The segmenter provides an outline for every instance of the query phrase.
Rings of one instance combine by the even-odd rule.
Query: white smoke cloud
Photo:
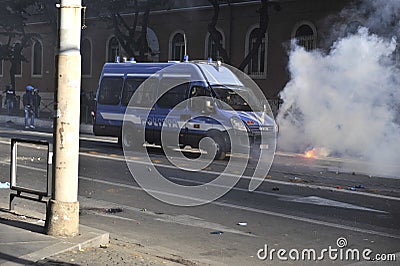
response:
[[[281,94],[283,101],[277,120],[280,130],[278,144],[280,149],[301,152],[314,148],[322,148],[329,151],[330,155],[360,159],[367,162],[363,167],[363,172],[371,174],[400,177],[398,165],[400,160],[400,72],[392,58],[396,48],[396,38],[383,38],[375,34],[371,34],[367,28],[360,28],[358,32],[336,41],[327,54],[320,51],[307,52],[302,48],[294,45],[290,53],[289,68],[291,79]],[[391,1],[400,9],[400,1]],[[388,13],[394,9],[385,9]]]

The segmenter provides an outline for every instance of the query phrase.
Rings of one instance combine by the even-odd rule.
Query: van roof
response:
[[[201,81],[206,81],[211,85],[216,85],[218,84],[232,86],[244,86],[241,82],[231,70],[224,66],[218,66],[204,62],[182,62],[154,63],[135,63],[131,62],[115,63],[106,63],[103,68],[103,76],[117,74],[121,75],[130,74],[149,76],[161,70],[163,74],[183,74],[190,75],[192,80]],[[175,66],[172,68],[166,68],[170,66]]]
[[[106,73],[127,73],[148,74],[153,74],[162,69],[169,66],[176,64],[177,63],[172,62],[166,63],[141,63],[125,62],[123,63],[106,63],[103,68],[103,74]]]

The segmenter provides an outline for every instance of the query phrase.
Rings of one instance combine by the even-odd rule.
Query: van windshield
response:
[[[233,110],[238,111],[248,111],[255,112],[262,111],[263,107],[259,100],[255,96],[251,91],[243,87],[239,87],[219,85],[213,85],[211,86],[215,94],[216,98],[229,105]],[[219,102],[217,102],[218,106],[222,109],[229,110],[227,106],[223,105]]]

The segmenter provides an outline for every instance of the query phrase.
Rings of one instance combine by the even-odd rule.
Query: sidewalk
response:
[[[185,265],[199,265],[185,259],[168,254],[161,254],[155,250],[134,242],[134,240],[115,236],[110,239],[109,233],[90,227],[81,224],[79,230],[79,236],[66,238],[49,236],[43,233],[44,229],[45,214],[43,205],[43,212],[38,211],[37,203],[17,200],[14,211],[8,211],[8,201],[10,189],[0,188],[0,265],[68,265],[72,266],[77,265]]]
[[[0,114],[0,124],[8,124],[12,125],[23,126],[25,125],[25,121],[24,117],[18,116],[12,116],[4,115]],[[35,125],[37,128],[50,129],[53,127],[53,120],[49,118],[45,119],[46,118],[35,118]],[[93,129],[92,131],[93,126],[90,124],[80,124],[80,132],[82,133],[89,134],[93,134]]]
[[[71,250],[76,250],[93,247],[97,247],[101,245],[107,245],[109,241],[109,233],[82,225],[80,225],[78,236],[65,238],[51,236],[44,234],[45,207],[43,205],[43,213],[32,210],[34,207],[29,202],[25,201],[13,211],[8,211],[8,204],[10,189],[4,188],[0,188],[0,265],[35,265],[35,262],[51,256]]]

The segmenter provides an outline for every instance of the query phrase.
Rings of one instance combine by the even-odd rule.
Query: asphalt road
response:
[[[82,135],[80,145],[79,186],[79,198],[81,209],[81,223],[108,231],[115,237],[126,239],[147,247],[154,253],[172,254],[185,263],[244,265],[271,264],[285,264],[301,265],[305,261],[315,263],[311,249],[316,251],[316,259],[320,258],[323,264],[349,264],[357,262],[352,256],[358,251],[362,262],[362,252],[368,248],[372,252],[367,257],[373,258],[377,254],[390,255],[400,252],[400,193],[399,179],[359,174],[361,162],[352,162],[357,172],[351,171],[348,162],[333,158],[321,158],[307,159],[300,155],[280,153],[276,155],[271,171],[256,191],[248,192],[249,178],[241,178],[234,188],[218,200],[196,207],[180,207],[164,203],[152,197],[139,187],[129,170],[121,149],[116,145],[116,139]],[[161,173],[172,181],[183,185],[194,186],[205,183],[215,178],[227,166],[228,160],[216,162],[199,173],[179,170],[169,163],[160,149],[152,148],[149,152],[153,163]],[[19,150],[25,154],[18,157],[20,180],[28,186],[42,186],[45,175],[43,152],[25,146]],[[9,169],[10,137],[51,140],[50,133],[2,127],[0,131],[0,182],[8,181]],[[347,188],[362,185],[354,191]],[[257,256],[266,256],[266,260],[260,260]],[[346,239],[348,245],[339,247]],[[16,200],[16,204],[23,204],[23,200]],[[263,250],[266,246],[268,250],[267,255]],[[346,170],[341,166],[346,163]],[[38,210],[44,206],[37,205]],[[178,198],[182,195],[171,195]]]

